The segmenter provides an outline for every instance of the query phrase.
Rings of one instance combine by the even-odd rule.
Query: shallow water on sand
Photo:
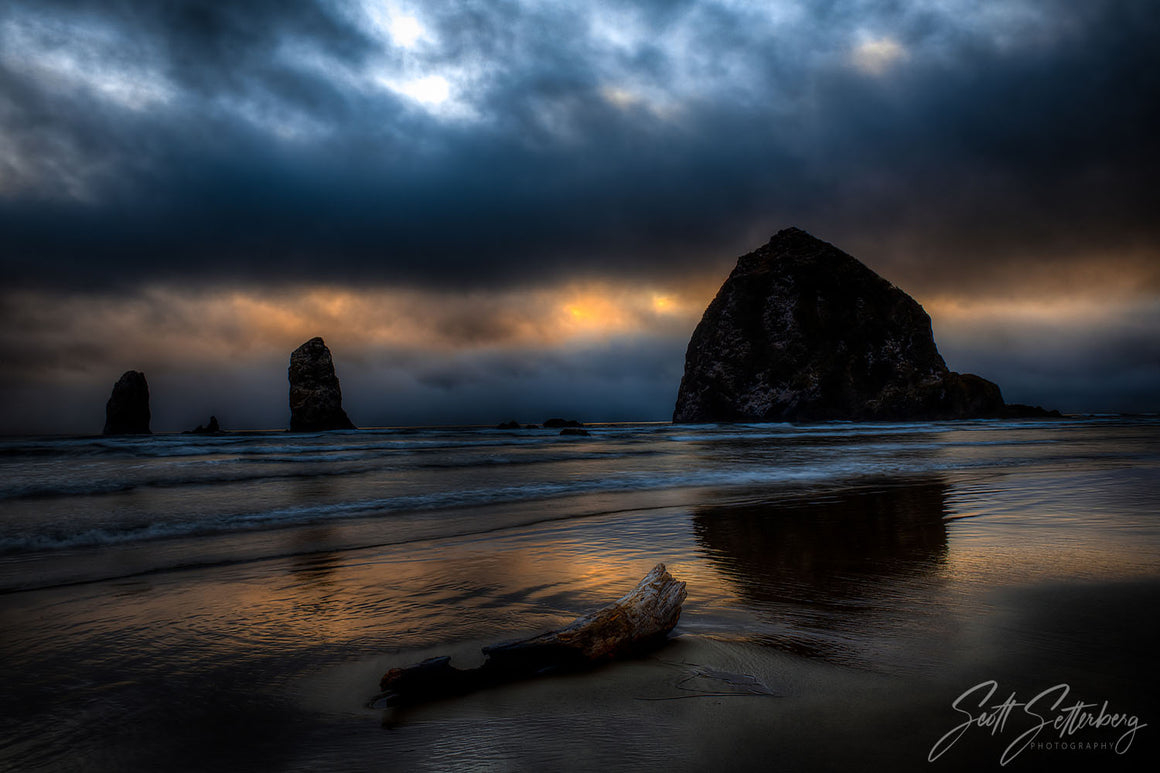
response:
[[[768,769],[774,758],[787,769],[924,768],[933,743],[963,719],[950,705],[964,690],[988,678],[1024,699],[1054,684],[1147,721],[1127,751],[1037,748],[1021,753],[1018,764],[1146,768],[1160,749],[1154,662],[1160,577],[1160,420],[1093,418],[1058,422],[869,425],[615,426],[593,428],[591,438],[564,438],[548,431],[426,430],[123,439],[17,439],[0,442],[0,679],[0,768],[60,770],[242,769],[309,770]],[[650,657],[582,675],[540,680],[407,710],[382,712],[365,708],[384,669],[444,653],[466,667],[481,661],[480,646],[553,628],[624,593],[659,560],[688,585],[689,597],[673,643]],[[996,768],[1022,717],[1017,712],[1003,732],[971,731],[938,760],[944,769]],[[1066,740],[1104,742],[1110,731],[1087,728]]]

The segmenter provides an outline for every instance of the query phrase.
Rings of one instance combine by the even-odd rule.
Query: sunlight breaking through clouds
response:
[[[395,43],[405,48],[413,48],[421,41],[428,38],[427,30],[415,16],[398,15],[391,18],[388,22],[389,33]]]
[[[360,89],[369,84],[403,98],[413,105],[423,108],[432,117],[443,120],[470,120],[478,117],[474,101],[469,98],[473,85],[490,66],[478,60],[466,63],[448,55],[445,42],[423,14],[439,10],[421,4],[413,6],[395,2],[363,0],[351,6],[350,11],[355,23],[382,46],[376,55],[369,56],[361,73],[354,73],[355,87]],[[352,75],[349,71],[343,75],[349,80]]]
[[[399,3],[380,0],[361,0],[356,5],[356,13],[366,20],[367,26],[379,39],[404,49],[414,49],[426,43],[435,44],[437,40],[417,14],[418,9],[405,6]]]
[[[450,98],[451,88],[447,79],[440,75],[429,75],[414,79],[395,83],[387,82],[388,87],[395,91],[408,97],[423,105],[436,106],[443,104]]]

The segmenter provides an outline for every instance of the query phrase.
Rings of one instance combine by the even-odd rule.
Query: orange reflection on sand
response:
[[[77,623],[91,630],[213,630],[230,633],[198,640],[188,658],[237,657],[257,648],[264,653],[288,652],[313,645],[340,646],[389,652],[424,647],[451,647],[467,642],[464,653],[476,652],[479,645],[549,630],[622,596],[659,561],[665,561],[676,577],[689,584],[690,604],[735,597],[717,573],[692,555],[643,555],[638,551],[591,543],[572,527],[548,525],[485,540],[465,539],[368,551],[311,554],[287,558],[281,570],[264,565],[218,569],[143,583],[137,592],[106,600],[100,611]]]
[[[1040,534],[1025,534],[1021,540],[983,539],[971,530],[952,523],[949,529],[952,545],[941,571],[947,578],[957,582],[988,585],[1027,584],[1039,582],[1083,580],[1087,581],[1141,579],[1155,576],[1157,557],[1145,542],[1127,537],[1113,538],[1105,534],[1095,536],[1076,533],[1059,534],[1057,530],[1045,530]]]

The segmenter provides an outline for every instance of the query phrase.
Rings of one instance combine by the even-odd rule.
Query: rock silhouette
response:
[[[857,420],[930,420],[997,417],[1009,415],[998,386],[983,377],[949,371],[935,344],[929,316],[915,300],[851,256],[795,227],[779,231],[767,244],[741,258],[705,312],[690,341],[673,422]],[[1050,415],[1045,411],[1020,406],[1020,415]]]
[[[542,426],[545,428],[562,428],[566,427],[573,428],[579,428],[585,426],[577,420],[571,419],[566,420],[561,418],[549,418],[543,422]]]
[[[289,404],[291,412],[291,432],[310,432],[355,428],[342,407],[342,397],[331,354],[321,337],[315,337],[304,343],[291,354],[288,371],[289,387]]]
[[[182,434],[218,434],[221,432],[220,425],[216,416],[211,415],[208,424],[204,426],[199,424],[195,429],[186,431]]]
[[[114,386],[111,395],[106,404],[106,420],[103,431],[104,435],[138,434],[151,434],[150,425],[149,388],[143,372],[130,370],[124,373]]]

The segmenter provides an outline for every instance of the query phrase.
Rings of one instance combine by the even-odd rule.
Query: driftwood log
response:
[[[546,674],[583,670],[619,657],[640,654],[663,644],[679,619],[682,603],[687,597],[685,583],[676,581],[662,564],[657,564],[634,589],[614,603],[579,618],[565,627],[527,639],[483,648],[486,660],[476,669],[459,669],[452,666],[449,657],[430,658],[414,665],[391,669],[380,679],[381,694],[372,700],[371,706],[383,707],[397,706],[461,694],[504,683]]]

